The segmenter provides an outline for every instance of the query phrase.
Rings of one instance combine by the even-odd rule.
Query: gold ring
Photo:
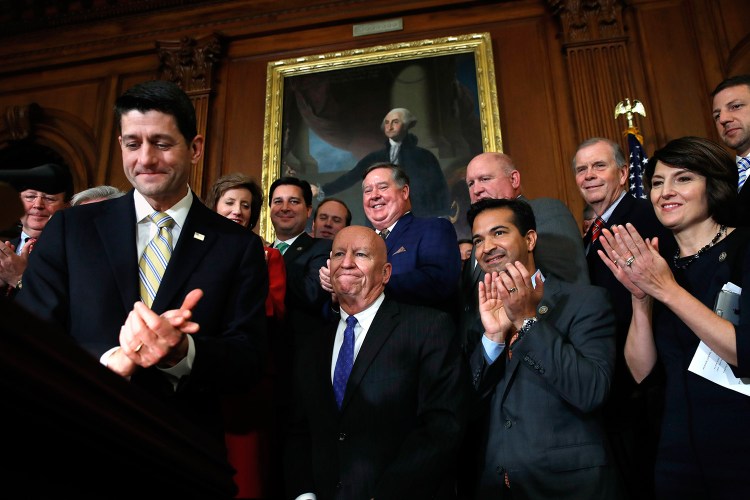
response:
[[[143,343],[140,343],[134,350],[135,353],[137,353],[142,349],[143,345]]]
[[[625,262],[625,265],[628,267],[630,267],[635,260],[635,258],[632,254]]]
[[[510,293],[517,292],[517,287],[513,287],[507,291]]]

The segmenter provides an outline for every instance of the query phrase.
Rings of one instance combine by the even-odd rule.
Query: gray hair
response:
[[[395,112],[400,114],[402,116],[404,124],[407,130],[411,129],[412,127],[416,125],[417,121],[416,117],[409,109],[405,108],[393,108],[386,114],[386,118],[390,114]],[[384,129],[385,116],[381,124],[381,130],[385,130]]]
[[[89,188],[75,194],[72,198],[70,204],[72,206],[80,205],[93,200],[103,200],[117,198],[125,194],[126,193],[112,186],[106,185],[101,185]]]
[[[404,170],[398,166],[387,162],[378,162],[367,167],[362,177],[363,178],[362,185],[364,190],[364,180],[371,171],[382,168],[390,170],[391,174],[391,178],[399,189],[404,187],[410,185],[410,179]]]
[[[577,148],[572,160],[572,167],[575,172],[576,165],[576,158],[579,151],[585,148],[601,142],[605,143],[611,147],[617,168],[628,165],[628,163],[622,149],[619,144],[611,140],[599,137],[592,137],[582,142]]]

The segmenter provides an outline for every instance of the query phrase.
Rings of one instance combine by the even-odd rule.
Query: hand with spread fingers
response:
[[[620,225],[614,226],[611,231],[604,229],[600,239],[606,252],[598,251],[600,256],[619,281],[638,299],[643,299],[647,294],[659,300],[672,285],[677,285],[667,263],[659,253],[658,238],[644,240],[633,225],[629,223],[624,226]]]
[[[508,318],[504,308],[503,303],[499,296],[499,290],[505,288],[497,272],[493,272],[485,274],[484,281],[480,281],[478,287],[479,312],[483,327],[485,331],[485,336],[494,342],[501,343],[508,337],[508,333],[513,329],[513,324]]]
[[[507,264],[505,272],[498,275],[502,285],[498,290],[499,296],[503,303],[508,317],[516,329],[521,329],[524,319],[536,316],[536,309],[542,297],[544,288],[541,278],[536,279],[536,289],[532,283],[531,275],[525,266],[520,261]]]

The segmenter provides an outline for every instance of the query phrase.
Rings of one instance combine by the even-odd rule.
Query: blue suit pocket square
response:
[[[402,246],[396,251],[391,255],[395,255],[400,253],[405,252],[407,251],[405,247]]]

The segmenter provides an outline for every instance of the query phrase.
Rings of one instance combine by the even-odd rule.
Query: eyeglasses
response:
[[[28,203],[33,203],[37,198],[41,198],[42,202],[45,204],[52,204],[57,203],[63,201],[58,197],[41,193],[28,193],[21,196],[24,201]]]

